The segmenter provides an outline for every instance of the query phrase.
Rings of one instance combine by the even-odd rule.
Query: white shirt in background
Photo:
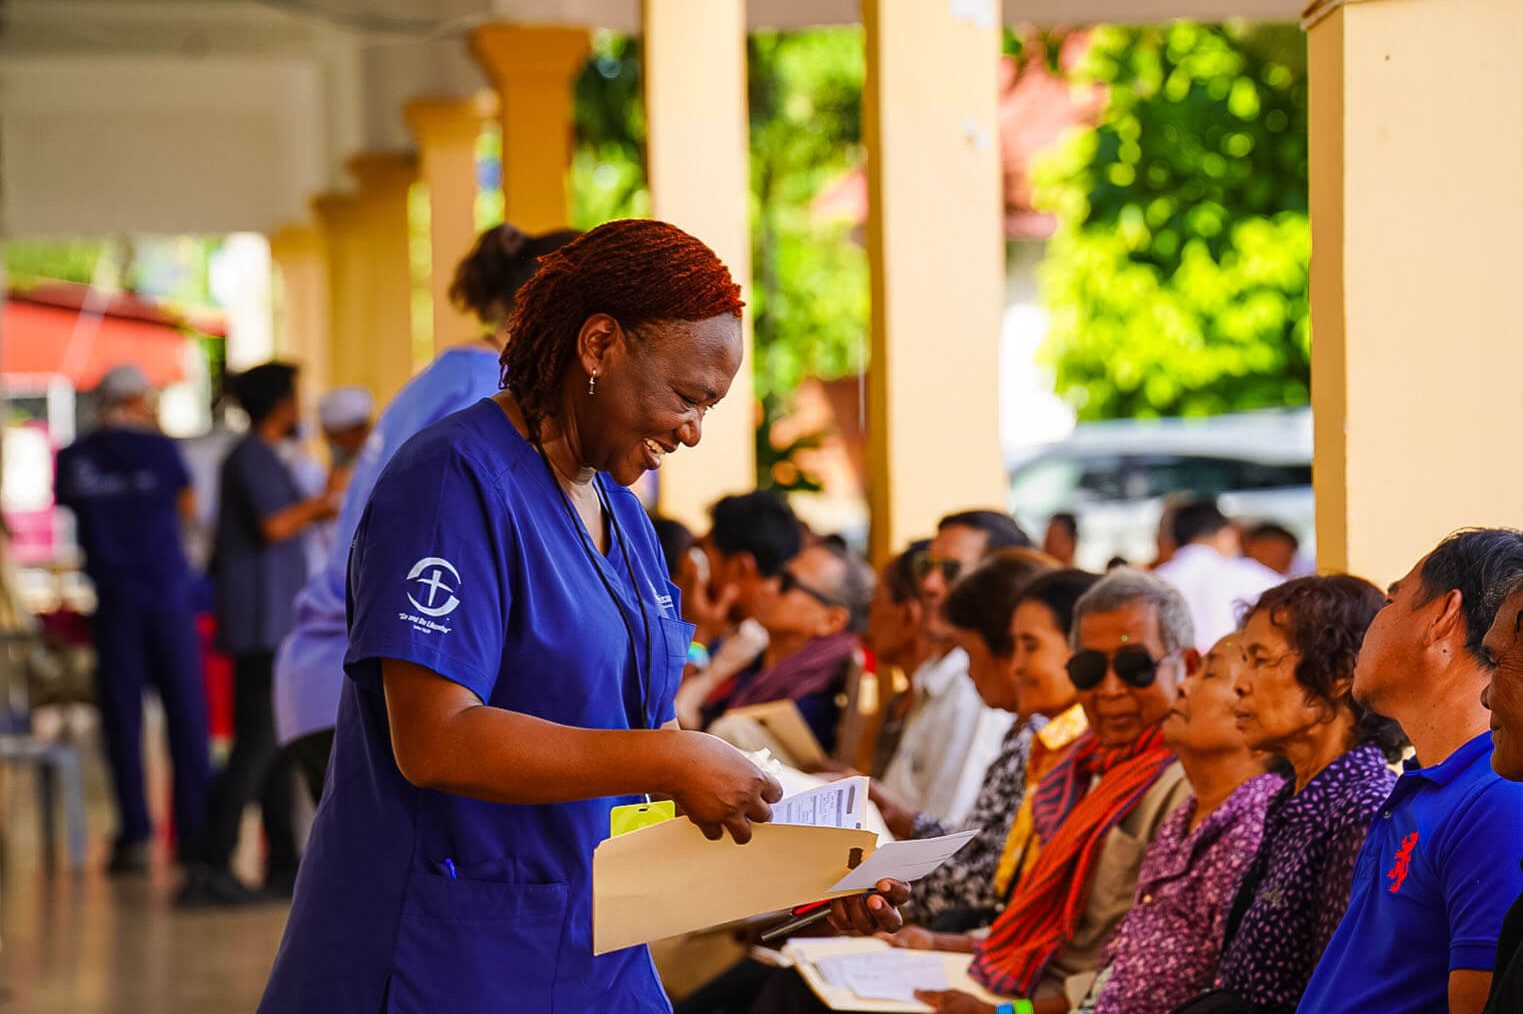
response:
[[[987,770],[999,754],[1002,741],[1014,718],[1013,714],[986,706],[968,674],[968,658],[961,649],[954,649],[941,658],[926,661],[911,678],[916,700],[897,751],[881,779],[886,790],[910,809],[929,814],[944,823],[961,827],[972,807]]]
[[[1267,590],[1285,581],[1285,577],[1251,559],[1225,556],[1210,546],[1195,544],[1179,549],[1168,562],[1156,568],[1153,574],[1176,588],[1186,601],[1194,623],[1197,648],[1204,653],[1222,637],[1237,629],[1239,613]]]

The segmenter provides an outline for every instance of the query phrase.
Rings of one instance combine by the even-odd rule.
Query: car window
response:
[[[1134,470],[1146,478],[1139,486],[1147,490],[1137,495],[1150,497],[1182,492],[1210,495],[1232,490],[1263,489],[1310,484],[1311,465],[1271,464],[1243,459],[1208,456],[1166,455],[1137,456],[1133,463]]]
[[[1073,506],[1079,488],[1081,469],[1077,461],[1071,457],[1051,456],[1034,461],[1019,469],[1012,477],[1010,491],[1010,510],[1018,516],[1045,517]]]

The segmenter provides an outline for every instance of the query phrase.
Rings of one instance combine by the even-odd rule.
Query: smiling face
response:
[[[1136,601],[1113,611],[1085,615],[1077,621],[1077,651],[1098,651],[1111,658],[1123,647],[1142,647],[1158,662],[1155,680],[1145,688],[1134,687],[1119,678],[1113,665],[1109,665],[1101,681],[1091,689],[1077,691],[1092,729],[1104,744],[1120,746],[1133,742],[1147,728],[1159,722],[1167,715],[1175,700],[1184,664],[1179,653],[1170,654],[1163,644],[1155,610],[1150,604]]]
[[[1513,781],[1523,781],[1523,589],[1505,600],[1483,642],[1484,652],[1496,664],[1482,695],[1482,702],[1491,712],[1490,724],[1493,735],[1492,767],[1501,776]]]
[[[1078,701],[1077,692],[1068,676],[1066,665],[1072,653],[1067,637],[1049,606],[1035,599],[1026,599],[1018,605],[1012,618],[1012,638],[1014,646],[1012,665],[1024,714],[1056,717]]]
[[[1179,695],[1163,725],[1166,742],[1177,752],[1187,752],[1198,755],[1213,755],[1231,753],[1244,748],[1244,739],[1233,718],[1238,703],[1234,685],[1245,665],[1239,633],[1235,632],[1222,638],[1212,648],[1195,671],[1186,675],[1179,688]]]
[[[579,336],[582,371],[572,370],[566,382],[582,463],[611,475],[619,484],[630,485],[646,471],[659,468],[666,454],[699,444],[704,414],[725,396],[742,361],[741,321],[736,316],[725,314],[694,322],[670,321],[647,323],[628,330],[605,315],[590,317]],[[595,392],[588,394],[588,379],[596,375]]]

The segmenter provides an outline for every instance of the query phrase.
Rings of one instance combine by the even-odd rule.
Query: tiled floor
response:
[[[83,872],[45,873],[38,841],[35,797],[29,772],[7,772],[0,776],[0,816],[5,832],[0,885],[0,1012],[36,1012],[40,1014],[245,1014],[255,1008],[277,948],[287,909],[281,904],[227,912],[180,912],[172,905],[179,874],[158,855],[151,875],[132,878],[110,878],[103,872],[112,818],[98,748],[86,747],[90,863]],[[164,785],[161,760],[150,758],[151,781]],[[255,859],[247,848],[240,859],[246,872]],[[245,833],[246,844],[253,845],[256,835]]]

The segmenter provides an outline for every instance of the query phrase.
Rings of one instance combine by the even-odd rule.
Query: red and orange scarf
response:
[[[1164,744],[1159,725],[1145,730],[1132,744],[1104,747],[1092,732],[1084,734],[1063,761],[1038,785],[1032,813],[1042,844],[1040,855],[995,923],[970,969],[974,978],[993,992],[1013,996],[1029,996],[1044,968],[1061,946],[1072,939],[1085,906],[1095,864],[1107,833],[1128,815],[1175,757]]]

